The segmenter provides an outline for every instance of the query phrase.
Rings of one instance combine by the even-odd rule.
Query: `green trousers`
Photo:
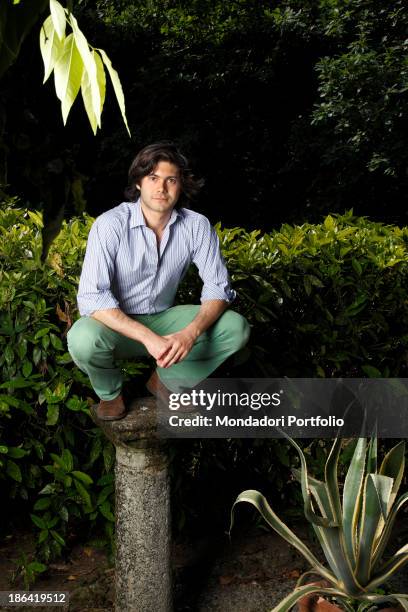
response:
[[[121,391],[123,380],[121,370],[118,366],[118,360],[135,358],[148,355],[146,348],[140,343],[124,336],[106,326],[92,317],[85,316],[77,320],[68,333],[68,349],[76,365],[89,376],[92,387],[100,399],[109,400],[118,396]],[[180,392],[181,386],[191,388],[206,378],[231,355],[244,346],[249,338],[250,329],[247,321],[242,315],[227,309],[213,325],[196,340],[190,352],[184,360],[167,368],[157,368],[158,375],[165,386],[173,392]],[[161,336],[180,331],[194,319],[200,307],[195,305],[179,305],[159,313],[150,315],[130,315],[136,320]]]

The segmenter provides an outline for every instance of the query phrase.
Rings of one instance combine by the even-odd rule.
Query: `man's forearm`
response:
[[[209,328],[221,315],[228,307],[230,305],[224,300],[207,300],[202,303],[199,311],[193,321],[184,329],[191,331],[194,335],[196,339]]]
[[[152,333],[146,326],[134,320],[119,309],[107,309],[94,311],[91,316],[104,324],[108,327],[121,334],[143,344],[148,340]]]

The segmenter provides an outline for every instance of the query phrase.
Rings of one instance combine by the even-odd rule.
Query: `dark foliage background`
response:
[[[130,161],[139,148],[157,139],[175,139],[189,156],[196,173],[206,178],[206,185],[196,206],[214,222],[268,230],[284,221],[320,220],[322,213],[350,210],[389,222],[406,223],[407,155],[405,128],[407,109],[407,67],[406,63],[408,14],[402,0],[384,3],[379,0],[327,0],[318,3],[310,0],[280,0],[276,2],[237,0],[226,3],[210,0],[181,1],[175,4],[166,0],[82,0],[72,6],[91,45],[105,47],[122,79],[133,138],[128,139],[112,91],[108,95],[101,134],[94,138],[79,100],[75,105],[64,130],[51,80],[42,87],[42,67],[38,45],[39,23],[24,43],[19,58],[3,77],[0,97],[1,169],[0,182],[9,183],[8,191],[31,201],[42,202],[53,217],[64,203],[66,216],[86,208],[93,216],[120,202]]]

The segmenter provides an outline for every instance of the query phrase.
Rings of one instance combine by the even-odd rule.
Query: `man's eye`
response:
[[[173,178],[169,179],[169,182],[173,184],[174,184],[178,181],[176,180],[178,179]]]
[[[156,177],[155,176],[151,176],[148,178],[152,181],[155,181],[156,179]]]

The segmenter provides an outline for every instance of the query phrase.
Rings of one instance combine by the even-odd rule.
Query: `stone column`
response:
[[[170,552],[171,536],[170,511],[170,492],[168,470],[168,460],[165,443],[156,438],[156,406],[154,398],[142,398],[133,402],[126,417],[118,421],[100,421],[93,413],[93,418],[116,447],[116,464],[115,468],[116,490],[116,587],[115,612],[172,612],[172,590]]]

